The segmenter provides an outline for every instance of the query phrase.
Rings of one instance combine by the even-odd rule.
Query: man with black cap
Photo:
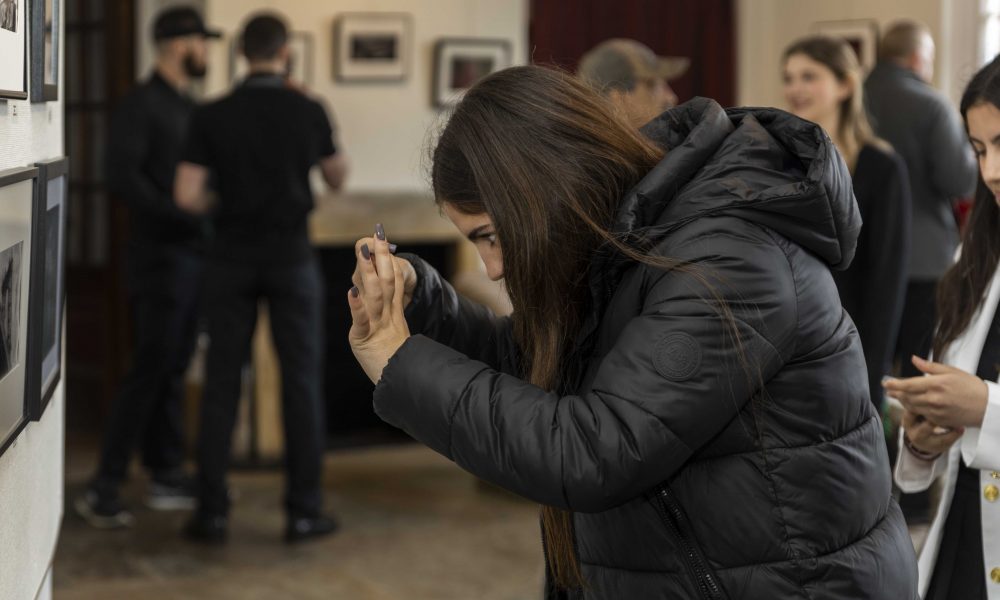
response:
[[[348,172],[345,156],[334,140],[334,129],[324,106],[287,81],[290,56],[288,29],[283,19],[272,12],[251,16],[241,36],[242,50],[250,65],[250,75],[226,96],[195,111],[176,176],[175,198],[179,206],[196,214],[211,213],[216,234],[206,273],[206,314],[210,341],[198,439],[198,509],[184,531],[195,542],[220,543],[226,539],[229,507],[226,478],[239,396],[241,367],[248,360],[259,302],[267,301],[274,343],[280,361],[286,472],[285,508],[288,515],[286,541],[297,542],[333,533],[337,523],[322,514],[321,473],[326,434],[322,388],[323,317],[324,287],[307,229],[307,219],[314,203],[308,175],[315,166],[332,189],[340,189]],[[218,196],[208,196],[206,185],[211,172]]]
[[[618,38],[604,41],[583,56],[578,67],[578,75],[607,97],[622,110],[625,115],[637,128],[642,126],[667,109],[676,105],[678,99],[667,82],[680,77],[688,69],[690,62],[686,57],[659,57],[648,47],[634,40]]]
[[[77,512],[96,528],[116,528],[130,526],[134,519],[119,500],[119,486],[126,476],[131,456],[142,441],[143,462],[152,476],[147,503],[151,508],[165,510],[191,508],[194,504],[193,481],[183,472],[182,415],[183,376],[195,345],[206,230],[204,220],[177,209],[172,197],[173,181],[185,130],[195,105],[187,94],[192,82],[206,75],[206,39],[221,35],[206,28],[199,14],[191,8],[177,7],[158,14],[152,33],[157,48],[154,73],[125,97],[112,115],[107,160],[109,189],[128,204],[131,223],[127,260],[127,285],[134,326],[134,350],[132,364],[113,406],[106,426],[99,467],[86,492],[74,502]]]

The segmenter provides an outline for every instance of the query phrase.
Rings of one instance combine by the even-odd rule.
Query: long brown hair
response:
[[[599,248],[608,247],[629,260],[691,276],[707,291],[704,300],[725,320],[727,336],[745,373],[760,386],[764,384],[746,356],[733,313],[709,280],[711,275],[681,261],[649,254],[640,241],[609,231],[623,196],[664,156],[665,151],[643,136],[598,93],[568,74],[540,66],[510,68],[489,76],[470,89],[454,111],[433,152],[431,175],[436,201],[469,215],[489,214],[501,244],[505,281],[514,309],[512,317],[515,339],[521,351],[524,376],[533,384],[550,391],[568,390],[575,382],[562,379],[572,370],[569,359],[575,337],[589,308],[589,266]],[[565,589],[586,586],[575,551],[572,512],[544,505],[542,517],[549,566],[557,585]]]
[[[492,218],[503,254],[505,281],[514,310],[512,318],[515,338],[522,353],[524,375],[533,384],[553,392],[560,387],[566,355],[586,313],[588,302],[588,266],[597,248],[606,242],[624,246],[608,232],[622,198],[662,157],[664,152],[627,123],[605,99],[570,75],[548,68],[530,66],[505,69],[479,82],[455,109],[433,152],[432,183],[436,199],[466,214],[487,214]],[[550,566],[558,584],[564,588],[579,587],[584,583],[573,545],[572,516],[569,511],[543,506],[542,515]]]
[[[980,172],[974,204],[962,237],[962,249],[959,259],[942,277],[937,290],[937,309],[939,321],[935,334],[932,349],[937,360],[941,360],[948,347],[967,329],[980,305],[990,281],[1000,261],[1000,209],[993,194],[986,185]],[[967,126],[967,112],[973,107],[987,102],[1000,109],[1000,56],[973,76],[964,93],[960,105],[961,115]]]
[[[836,135],[844,147],[839,149],[851,171],[855,168],[858,154],[865,145],[871,144],[886,150],[890,148],[889,144],[875,135],[868,120],[863,101],[863,72],[856,53],[845,40],[828,36],[819,35],[803,38],[792,43],[784,52],[782,62],[785,63],[791,56],[801,54],[826,67],[832,72],[839,82],[848,84],[852,90],[851,94],[839,104],[839,125]]]

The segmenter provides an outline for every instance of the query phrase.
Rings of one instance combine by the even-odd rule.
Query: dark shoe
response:
[[[81,496],[77,497],[74,503],[75,511],[91,526],[100,529],[118,529],[130,527],[134,522],[134,517],[123,506],[117,493],[106,492],[102,493],[93,488],[88,488]]]
[[[214,545],[223,544],[227,538],[227,517],[218,515],[213,516],[207,515],[195,514],[186,524],[183,531],[184,536],[189,540],[200,543]]]
[[[181,510],[193,510],[197,504],[196,486],[192,477],[182,474],[165,477],[154,477],[150,484],[146,503],[151,509],[164,511]]]
[[[339,525],[336,520],[328,517],[320,516],[316,517],[289,517],[288,525],[286,529],[285,540],[288,543],[298,543],[330,535],[339,530]]]

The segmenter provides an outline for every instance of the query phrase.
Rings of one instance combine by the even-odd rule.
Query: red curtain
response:
[[[632,38],[644,43],[660,55],[689,57],[692,67],[680,78],[670,83],[681,101],[697,96],[711,97],[724,106],[731,106],[735,101],[735,9],[733,0],[531,0],[531,19],[529,35],[532,62],[540,64],[555,64],[574,71],[581,55],[603,40],[616,37]]]

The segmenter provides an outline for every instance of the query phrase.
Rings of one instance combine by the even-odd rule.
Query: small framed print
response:
[[[457,103],[468,89],[481,79],[494,72],[511,66],[511,50],[509,42],[504,40],[484,39],[446,38],[435,43],[434,58],[433,104],[440,108],[451,106]]]
[[[0,455],[12,444],[28,421],[28,402],[33,371],[30,332],[32,319],[37,311],[33,307],[32,299],[37,295],[37,261],[34,254],[34,218],[39,200],[37,190],[38,171],[35,167],[0,171]]]
[[[813,33],[844,39],[853,49],[865,74],[869,73],[874,67],[877,61],[877,51],[879,39],[879,28],[877,20],[851,20],[825,21],[814,23],[811,29]]]
[[[0,98],[17,99],[28,99],[28,81],[27,66],[28,62],[27,43],[28,36],[26,31],[27,21],[26,0],[0,0]]]
[[[41,102],[58,100],[60,71],[59,56],[61,30],[60,23],[61,13],[60,8],[61,0],[31,0],[31,38],[30,93],[32,102]]]
[[[338,82],[349,83],[380,82],[403,82],[407,77],[411,51],[412,21],[410,15],[389,13],[346,13],[338,16],[334,24],[334,77]]]
[[[40,266],[35,271],[35,293],[29,330],[30,346],[33,355],[29,362],[31,369],[28,402],[28,417],[32,420],[39,420],[44,412],[61,377],[62,327],[65,302],[65,285],[66,225],[68,181],[68,159],[62,158],[35,164],[39,170],[38,197],[34,219],[35,259]]]

